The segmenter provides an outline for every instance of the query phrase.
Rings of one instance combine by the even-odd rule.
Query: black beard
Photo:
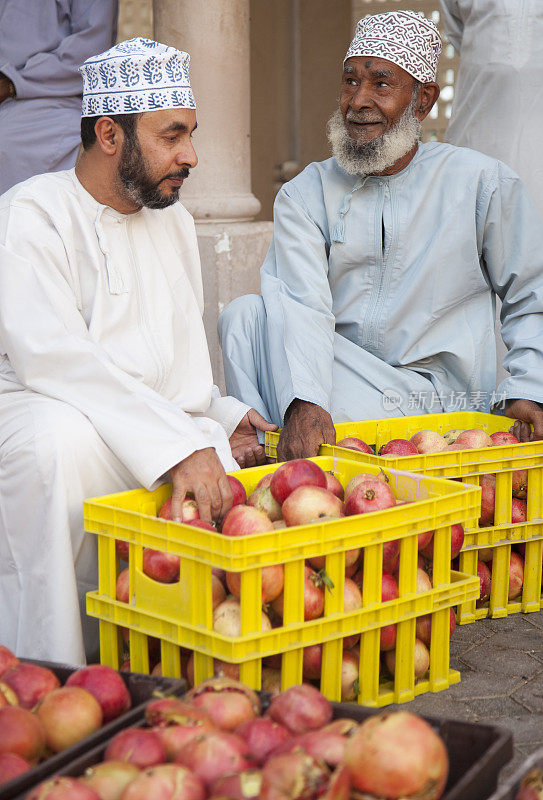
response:
[[[180,186],[168,194],[162,193],[159,188],[162,181],[157,183],[150,178],[148,168],[137,137],[126,137],[123,143],[118,168],[118,177],[123,189],[123,194],[138,205],[153,209],[164,209],[178,201]],[[188,178],[189,172],[187,167],[165,177]]]

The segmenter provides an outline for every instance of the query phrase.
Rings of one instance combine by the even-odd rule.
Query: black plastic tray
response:
[[[119,672],[127,687],[132,700],[132,706],[129,711],[104,725],[97,731],[74,745],[40,763],[27,772],[0,787],[0,800],[11,800],[16,797],[24,798],[31,788],[51,775],[60,772],[66,764],[70,764],[79,757],[109,739],[121,729],[134,724],[143,719],[146,704],[152,697],[155,692],[180,696],[186,692],[186,683],[184,679],[169,678],[129,672]],[[55,673],[63,686],[71,674],[81,668],[56,663],[27,659],[20,660],[46,667]],[[70,774],[63,771],[62,774]]]
[[[527,773],[536,768],[543,769],[543,748],[540,748],[527,758],[513,774],[488,800],[514,800],[518,791],[522,779]]]
[[[425,717],[443,739],[448,750],[450,765],[450,772],[445,792],[441,800],[487,800],[492,792],[496,789],[499,771],[513,757],[512,732],[502,727],[470,723],[449,719]],[[101,761],[108,743],[103,742],[91,750],[81,754],[72,761],[55,770],[55,774],[77,777],[83,774],[87,768]],[[373,715],[385,711],[364,708],[351,703],[332,703],[334,710],[334,718],[350,718],[360,722]],[[23,800],[31,787],[27,786],[24,793],[9,795],[10,800]],[[264,710],[269,703],[270,694],[260,693]],[[502,795],[491,800],[502,800]],[[503,798],[509,800],[509,796],[504,794]],[[143,724],[142,718],[136,724]]]

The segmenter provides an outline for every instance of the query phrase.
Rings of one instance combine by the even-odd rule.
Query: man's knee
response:
[[[246,332],[251,331],[260,326],[264,323],[266,314],[264,305],[261,295],[249,294],[234,299],[226,306],[219,316],[218,323],[218,334],[221,345],[229,334],[241,330]]]
[[[42,468],[47,469],[47,464],[50,468],[54,465],[73,464],[81,460],[89,459],[92,451],[98,446],[105,446],[91,422],[86,416],[68,404],[49,398],[44,398],[45,402],[36,404],[32,411],[35,441],[35,450],[37,458]]]

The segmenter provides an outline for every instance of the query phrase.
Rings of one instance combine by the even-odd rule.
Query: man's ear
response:
[[[424,120],[439,97],[440,92],[440,88],[438,84],[434,82],[427,82],[422,84],[418,93],[415,114],[420,121]]]
[[[118,152],[122,142],[122,128],[109,117],[100,117],[95,124],[95,131],[97,142],[102,151],[107,155],[114,155]]]

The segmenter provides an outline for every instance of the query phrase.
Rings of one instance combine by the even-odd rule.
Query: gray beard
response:
[[[387,132],[369,142],[361,144],[355,143],[348,133],[343,116],[340,109],[336,110],[329,120],[327,126],[327,134],[332,150],[333,155],[341,167],[349,174],[356,175],[378,174],[389,168],[410,151],[420,138],[421,132],[421,124],[414,113],[415,101],[412,101],[395,125]]]

